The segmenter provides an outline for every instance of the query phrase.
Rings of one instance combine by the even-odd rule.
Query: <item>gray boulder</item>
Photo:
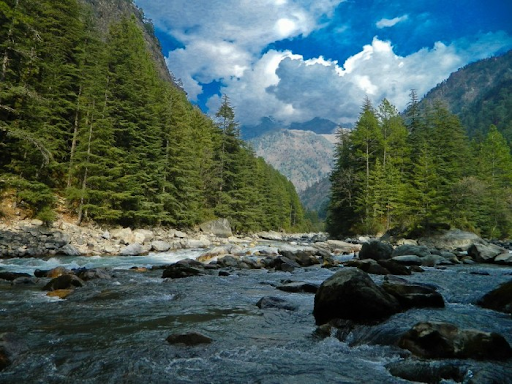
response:
[[[436,359],[441,358],[475,359],[480,360],[505,360],[512,357],[512,349],[504,337],[496,333],[489,333],[471,329],[466,329],[460,330],[454,325],[449,323],[433,322],[422,322],[417,324],[400,338],[398,345],[402,348],[409,350],[415,355],[424,358]]]
[[[222,218],[224,219],[220,219],[209,221],[204,223],[199,226],[202,232],[212,234],[216,236],[221,237],[227,238],[233,235],[230,224],[228,219]]]
[[[359,253],[359,259],[367,259],[382,260],[391,258],[393,252],[393,248],[390,244],[379,241],[374,240],[363,244],[361,249]]]
[[[386,277],[382,287],[385,291],[394,296],[399,302],[403,309],[407,309],[415,307],[430,307],[443,308],[445,305],[442,295],[440,294],[432,287],[420,284],[412,283],[400,278],[395,278],[391,279]]]
[[[460,250],[466,250],[472,245],[478,243],[483,243],[483,240],[476,234],[455,229],[447,231],[442,234],[434,236],[420,238],[417,242],[421,245],[424,245],[430,248],[434,248],[443,249],[451,251]]]
[[[362,323],[371,323],[381,321],[400,311],[400,305],[396,299],[374,283],[368,274],[358,269],[347,268],[338,272],[323,282],[315,296],[313,312],[317,325],[325,324],[331,320],[340,318]]]
[[[294,311],[298,308],[296,306],[290,303],[285,299],[277,297],[270,296],[266,296],[261,298],[257,303],[258,308],[263,309],[280,309]]]
[[[168,251],[171,247],[171,246],[168,242],[164,241],[153,241],[151,244],[151,250],[155,251],[156,252],[164,252]]]
[[[477,303],[479,306],[490,309],[502,312],[508,313],[512,313],[512,281],[508,282],[500,285],[500,286],[484,295]]]
[[[146,253],[142,245],[138,243],[134,243],[127,246],[121,250],[119,254],[122,256],[136,256],[143,255]]]
[[[428,247],[424,246],[421,246],[406,244],[402,245],[401,245],[394,249],[392,253],[392,257],[411,255],[414,255],[423,258],[431,255],[431,252]]]
[[[205,273],[204,267],[201,263],[191,259],[185,259],[173,264],[169,266],[163,271],[162,278],[184,278],[188,277],[201,275]]]
[[[506,252],[503,248],[493,244],[474,244],[469,247],[468,251],[468,255],[472,257],[476,262],[486,263],[493,262],[494,258]]]
[[[71,289],[77,287],[81,287],[85,284],[80,278],[74,275],[70,274],[65,274],[53,279],[43,287],[43,290],[48,291]]]

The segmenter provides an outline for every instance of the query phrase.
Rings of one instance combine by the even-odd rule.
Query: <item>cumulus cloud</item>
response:
[[[301,39],[323,28],[342,0],[274,0],[248,1],[231,0],[217,1],[183,0],[136,0],[160,31],[164,31],[180,42],[183,47],[170,52],[167,58],[168,65],[177,78],[181,79],[190,99],[195,102],[202,91],[202,85],[217,80],[222,86],[221,91],[229,96],[235,108],[238,120],[244,124],[257,124],[262,117],[271,116],[286,123],[306,121],[315,117],[327,118],[339,123],[354,121],[358,116],[361,104],[366,94],[376,104],[386,97],[401,110],[406,106],[410,89],[415,88],[420,96],[446,78],[452,72],[471,61],[487,57],[502,49],[512,47],[512,38],[504,32],[488,33],[448,42],[437,42],[430,48],[424,48],[406,56],[398,56],[391,42],[376,37],[358,52],[341,63],[321,56],[307,59],[288,50],[268,49],[269,44],[288,39]],[[381,29],[388,28],[408,19],[408,14],[392,19],[382,19],[374,25]],[[351,25],[343,18],[338,18],[338,25],[330,24],[331,31],[345,31]],[[217,110],[221,99],[214,95],[206,102],[211,111]]]
[[[408,15],[404,15],[400,17],[396,17],[392,19],[383,18],[376,23],[376,27],[380,29],[390,27],[392,27],[399,23],[408,19]]]

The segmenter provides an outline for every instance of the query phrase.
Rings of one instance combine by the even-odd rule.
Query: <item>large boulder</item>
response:
[[[394,278],[392,279],[386,278],[382,286],[384,290],[395,297],[403,308],[407,309],[415,307],[436,307],[441,308],[445,306],[445,305],[442,295],[440,294],[432,287],[420,284],[412,283],[400,278]]]
[[[462,250],[466,250],[472,245],[478,243],[483,243],[483,240],[476,234],[455,229],[447,231],[441,234],[427,237],[423,237],[418,240],[419,245],[424,245],[430,248],[444,249],[449,251]]]
[[[119,253],[122,256],[136,256],[143,255],[147,253],[141,244],[137,243],[133,243],[123,248]]]
[[[185,259],[173,264],[169,266],[163,271],[162,278],[173,278],[171,279],[180,278],[184,278],[188,277],[201,275],[205,273],[204,267],[201,263],[191,259]]]
[[[26,273],[8,272],[0,272],[0,279],[9,281],[13,281],[19,278],[27,277],[31,277],[32,276]]]
[[[313,312],[317,325],[324,324],[334,319],[344,319],[351,320],[362,323],[371,323],[383,320],[400,311],[400,305],[396,299],[374,283],[368,274],[358,269],[347,268],[336,273],[322,283],[315,296]]]
[[[230,224],[228,219],[223,218],[214,220],[203,223],[199,226],[202,232],[212,234],[218,237],[222,237],[227,238],[233,235]]]
[[[473,359],[482,360],[505,360],[512,357],[512,349],[504,337],[496,333],[489,333],[471,329],[465,329],[461,330],[454,325],[449,323],[433,322],[422,322],[417,324],[400,338],[398,345],[402,348],[409,350],[415,355],[424,358],[430,358],[434,359],[443,358]]]
[[[359,259],[366,259],[383,260],[391,258],[393,252],[393,248],[390,244],[379,241],[374,240],[363,244],[361,249],[359,253]]]
[[[469,247],[467,252],[474,260],[478,262],[485,263],[493,262],[496,257],[506,252],[505,249],[493,244],[474,244]]]
[[[151,242],[154,238],[154,234],[152,231],[144,229],[135,229],[137,230],[133,231],[134,242],[141,244],[143,244]]]
[[[402,245],[401,245],[394,249],[392,253],[392,257],[411,255],[414,255],[419,257],[422,258],[426,257],[431,256],[431,252],[428,247],[424,246],[421,246],[406,244]]]
[[[486,308],[491,309],[502,312],[508,313],[512,313],[512,281],[510,281],[501,285],[497,288],[489,292],[482,297],[477,303],[480,306]]]
[[[156,241],[152,241],[151,244],[151,250],[157,252],[164,252],[168,251],[171,247],[171,244],[165,241],[162,241],[158,240]]]

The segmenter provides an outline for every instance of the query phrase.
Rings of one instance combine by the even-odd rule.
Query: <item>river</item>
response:
[[[114,278],[89,281],[65,300],[46,297],[39,284],[31,286],[11,286],[10,282],[0,280],[0,333],[9,332],[17,337],[20,352],[12,364],[0,373],[0,382],[7,383],[290,383],[411,383],[390,374],[385,365],[404,360],[404,351],[386,343],[419,321],[448,321],[464,328],[473,328],[501,333],[512,345],[512,320],[510,316],[478,307],[472,304],[485,293],[511,278],[512,268],[489,266],[455,266],[444,269],[427,268],[426,272],[407,276],[408,281],[435,284],[447,303],[445,309],[417,309],[398,314],[379,326],[357,328],[342,342],[335,337],[321,338],[315,335],[315,322],[312,314],[314,294],[283,292],[274,288],[284,280],[304,281],[319,284],[336,271],[316,267],[297,269],[293,273],[262,270],[233,270],[229,276],[210,275],[171,280],[161,278],[162,270],[137,272],[129,268],[165,265],[187,257],[195,258],[205,251],[192,250],[157,254],[141,257],[74,257],[42,259],[14,259],[0,260],[0,270],[33,273],[35,269],[47,269],[62,265],[68,268],[88,267],[107,267],[113,270]],[[165,339],[170,333],[198,332],[214,339],[211,344],[189,347],[168,344]],[[469,381],[474,372],[483,369],[506,373],[500,376],[506,383],[508,372],[512,372],[512,364],[508,362],[485,363],[471,362],[465,380]],[[255,305],[262,296],[277,296],[296,306],[297,310],[260,309]],[[382,277],[371,276],[378,282]]]

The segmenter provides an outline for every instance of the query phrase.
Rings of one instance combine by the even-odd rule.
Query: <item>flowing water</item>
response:
[[[511,316],[477,307],[472,304],[485,293],[511,278],[512,269],[487,266],[458,266],[445,269],[433,269],[407,277],[410,281],[434,283],[447,301],[446,309],[417,309],[398,314],[379,326],[356,328],[343,342],[332,336],[323,339],[314,335],[316,327],[312,313],[314,298],[312,294],[282,292],[274,288],[283,280],[305,281],[319,284],[335,272],[319,268],[304,268],[291,273],[260,270],[233,271],[230,276],[210,275],[173,280],[160,278],[162,271],[135,272],[129,268],[168,264],[187,257],[197,257],[202,251],[181,251],[141,257],[80,257],[0,260],[0,270],[33,273],[35,269],[47,269],[62,265],[68,268],[87,267],[108,267],[113,269],[114,279],[89,281],[65,300],[48,298],[40,288],[44,282],[31,286],[11,286],[9,282],[0,280],[0,333],[8,332],[17,336],[19,352],[13,364],[0,373],[0,383],[280,383],[409,383],[405,380],[392,376],[386,368],[386,364],[403,360],[405,352],[391,345],[400,334],[419,321],[448,321],[465,328],[473,328],[501,333],[512,345],[512,321]],[[198,332],[213,339],[211,344],[189,347],[168,344],[165,339],[170,333]],[[279,296],[297,307],[297,311],[257,308],[256,303],[263,296]],[[486,368],[506,372],[500,376],[506,382],[508,372],[512,372],[512,363],[487,363],[471,362],[471,369]]]

